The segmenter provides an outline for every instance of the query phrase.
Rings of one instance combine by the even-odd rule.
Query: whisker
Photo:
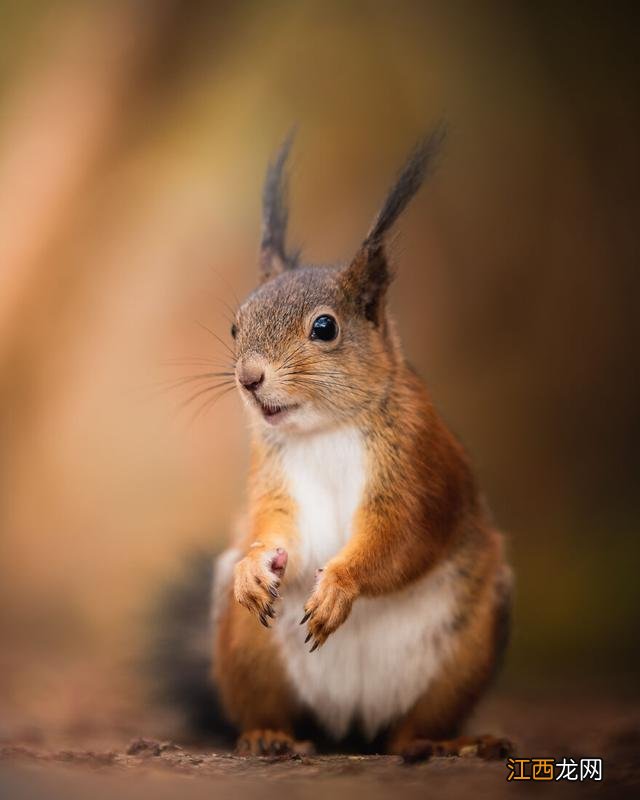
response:
[[[284,381],[292,377],[306,378],[311,381],[313,379],[320,379],[313,382],[317,384],[328,378],[331,379],[332,386],[342,386],[350,389],[354,392],[358,392],[369,395],[363,390],[346,383],[346,377],[343,372],[331,371],[326,370],[322,371],[302,370],[291,370],[283,376]]]
[[[200,356],[195,357],[183,357],[170,359],[159,362],[159,366],[165,367],[178,366],[205,366],[222,368],[234,370],[236,365],[234,361],[226,360],[219,358],[212,358]]]
[[[201,357],[185,357],[181,358],[171,359],[160,362],[160,366],[178,366],[182,365],[205,364],[215,364],[215,362],[207,358]]]
[[[215,296],[215,300],[222,305],[231,316],[228,322],[233,322],[233,318],[234,319],[237,312],[237,306],[234,310],[222,297]]]
[[[311,357],[307,357],[293,362],[289,362],[286,366],[290,369],[297,370],[311,366],[311,367],[315,367],[317,365],[317,361]]]
[[[371,397],[367,395],[362,395],[359,397],[354,397],[350,398],[350,408],[354,410],[365,408],[371,403]],[[318,392],[321,398],[325,400],[328,404],[333,406],[335,403],[335,396],[328,390],[323,389]]]
[[[231,311],[234,317],[240,305],[240,301],[235,291],[233,286],[230,281],[217,270],[212,266],[210,268],[213,273],[221,280],[222,280],[231,291],[236,303],[236,309]]]
[[[187,384],[195,381],[208,379],[218,377],[225,377],[229,378],[233,377],[233,373],[227,372],[210,372],[194,375],[182,376],[161,381],[156,384],[157,387],[169,390],[180,387]]]
[[[288,366],[292,358],[305,346],[306,342],[303,342],[293,349],[293,351],[289,354],[285,360],[278,369],[281,370]]]
[[[221,307],[220,312],[230,326],[234,323],[237,309],[234,310],[224,299],[216,295],[211,292],[211,296],[216,303],[220,304]]]
[[[200,415],[208,412],[211,408],[214,405],[223,397],[235,388],[231,386],[224,389],[217,394],[210,398],[207,398],[192,417],[191,421],[192,425]]]
[[[344,373],[336,371],[337,372],[312,372],[295,370],[297,371],[292,371],[285,374],[284,378],[293,377],[308,378],[313,379],[317,378],[322,379],[325,377],[329,377],[333,379],[337,379],[346,382],[346,377]]]
[[[223,387],[228,386],[228,388],[232,388],[229,382],[223,382],[211,385],[200,389],[180,404],[177,408],[182,409],[189,405],[196,399],[202,395],[212,391],[215,391]]]
[[[286,372],[285,375],[293,374],[293,375],[316,376],[342,377],[346,377],[345,376],[344,372],[338,371],[324,371],[320,372],[297,369],[293,369]]]
[[[349,392],[352,396],[370,399],[370,393],[361,389],[344,382],[332,380],[330,384],[326,381],[306,377],[305,380],[293,377],[284,380],[283,383],[292,385],[305,387],[312,383],[315,391],[319,393],[324,393],[328,397],[332,395],[329,394],[333,388],[337,388]]]
[[[208,327],[196,320],[196,324],[200,326],[204,330],[209,333],[212,337],[225,347],[225,348],[234,360],[236,359],[236,355],[230,346]]]

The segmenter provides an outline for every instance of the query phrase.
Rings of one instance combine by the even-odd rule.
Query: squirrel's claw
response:
[[[258,548],[254,548],[249,551],[248,555],[236,564],[234,576],[234,592],[236,600],[258,619],[264,627],[270,628],[269,619],[276,619],[275,601],[280,598],[279,590],[287,559],[287,552],[281,548],[265,554]]]
[[[315,641],[310,653],[325,643],[327,639],[349,616],[354,598],[351,584],[342,580],[340,574],[330,568],[326,568],[317,572],[317,578],[314,590],[305,607],[305,614],[300,624],[309,621],[307,643],[311,636]]]

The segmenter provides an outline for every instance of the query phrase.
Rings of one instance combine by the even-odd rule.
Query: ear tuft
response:
[[[298,262],[299,252],[288,253],[286,249],[286,232],[288,219],[287,196],[287,178],[285,166],[294,138],[295,130],[292,130],[281,146],[275,157],[269,164],[263,189],[262,201],[263,213],[260,253],[260,264],[263,282],[286,270],[295,268]]]
[[[383,239],[420,188],[425,179],[434,171],[446,137],[447,130],[445,122],[439,122],[426,137],[417,144],[399,175],[386,200],[367,236],[367,241],[374,241]]]
[[[385,294],[392,278],[387,258],[385,245],[387,234],[417,192],[429,173],[433,171],[446,136],[446,126],[442,121],[416,146],[387,197],[368,234],[352,262],[343,273],[343,284],[346,294],[354,299],[366,317],[376,324],[380,322]]]

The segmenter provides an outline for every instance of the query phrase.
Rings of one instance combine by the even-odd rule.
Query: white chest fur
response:
[[[354,513],[361,500],[365,479],[364,449],[360,433],[353,429],[343,429],[338,431],[305,437],[296,437],[287,441],[282,452],[282,464],[290,493],[297,506],[298,516],[297,522],[300,539],[300,550],[298,557],[304,573],[310,572],[312,576],[316,568],[321,567],[345,545],[351,535],[351,526]]]
[[[352,722],[359,722],[367,736],[373,737],[378,730],[407,711],[426,689],[447,656],[446,637],[440,634],[455,612],[454,584],[450,567],[446,564],[404,590],[379,598],[362,598],[356,601],[349,619],[333,634],[322,648],[311,654],[304,642],[306,629],[299,624],[305,602],[313,587],[313,574],[341,549],[350,537],[353,515],[361,500],[365,482],[364,445],[357,430],[343,431],[305,439],[301,438],[287,444],[283,452],[283,465],[290,492],[297,505],[302,576],[299,581],[283,586],[283,598],[274,629],[289,676],[300,698],[314,713],[327,730],[337,738],[344,735]]]

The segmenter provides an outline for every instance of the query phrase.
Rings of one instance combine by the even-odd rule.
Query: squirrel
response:
[[[503,535],[495,529],[464,449],[435,410],[425,385],[406,360],[386,302],[392,274],[387,245],[390,230],[434,166],[444,140],[444,126],[437,126],[413,151],[354,258],[343,266],[309,266],[287,248],[286,160],[292,143],[289,136],[268,168],[264,189],[259,285],[238,308],[230,331],[234,342],[235,380],[251,421],[251,457],[246,524],[215,564],[213,678],[225,716],[238,733],[238,753],[265,755],[310,747],[299,739],[300,720],[311,719],[318,736],[339,744],[355,730],[390,754],[410,752],[417,742],[450,740],[455,737],[496,670],[507,641],[512,578],[504,553]]]

